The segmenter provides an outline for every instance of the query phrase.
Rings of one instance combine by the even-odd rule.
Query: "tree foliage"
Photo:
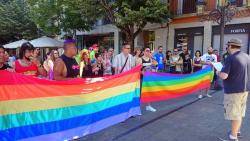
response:
[[[97,5],[96,1],[90,0],[28,0],[31,8],[32,10],[31,14],[33,19],[37,24],[46,34],[51,35],[60,34],[62,31],[71,33],[77,30],[79,31],[83,31],[90,30],[92,26],[95,22],[100,12],[98,9],[98,5]]]
[[[35,37],[37,37],[37,29],[36,25],[31,19],[29,16],[29,10],[30,10],[25,0],[0,0],[0,44],[4,44],[8,42],[18,40],[23,38],[26,39],[31,39]]]
[[[111,23],[118,27],[125,36],[124,35],[124,40],[128,42],[133,46],[133,42],[136,36],[141,32],[148,22],[151,23],[160,23],[167,22],[169,14],[166,3],[162,3],[161,0],[116,0],[112,1],[108,0],[99,0],[100,3]]]

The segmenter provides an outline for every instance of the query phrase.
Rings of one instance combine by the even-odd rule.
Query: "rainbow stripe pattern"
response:
[[[190,94],[191,94],[200,90],[205,89],[210,87],[210,82],[212,81],[214,72],[213,71],[211,67],[206,67],[206,68],[192,74],[182,75],[184,74],[177,74],[159,73],[147,72],[144,74],[142,86],[141,102],[145,103],[166,100],[174,98],[176,98]]]
[[[65,81],[52,81],[35,78],[5,71],[0,71],[0,141],[11,141],[18,140],[29,141],[33,140],[38,141],[56,141],[69,140],[76,136],[81,137],[101,130],[108,127],[124,121],[132,116],[140,115],[140,67],[136,68],[123,74],[109,77],[88,79],[81,79]]]

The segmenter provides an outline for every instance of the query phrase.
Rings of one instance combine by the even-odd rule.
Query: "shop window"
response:
[[[237,5],[235,6],[239,7],[243,6],[243,0],[227,0],[229,1],[231,5]]]
[[[144,45],[145,47],[149,47],[153,52],[155,49],[155,32],[153,31],[143,31]]]
[[[188,41],[189,39],[187,35],[185,34],[181,35],[178,35],[177,38],[177,44],[175,48],[177,48],[180,52],[182,50],[182,46],[188,45]]]

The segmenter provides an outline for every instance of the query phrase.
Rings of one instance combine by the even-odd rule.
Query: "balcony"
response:
[[[194,16],[200,13],[206,13],[216,8],[222,3],[226,1],[226,0],[188,0],[172,0],[171,2],[170,0],[171,9],[170,7],[172,15],[176,18],[180,18],[185,17]],[[239,10],[244,9],[247,7],[249,8],[250,4],[250,0],[228,0],[231,4],[237,6]]]

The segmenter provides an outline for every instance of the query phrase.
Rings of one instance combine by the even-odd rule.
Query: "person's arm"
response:
[[[208,65],[206,61],[206,54],[204,54],[201,58],[201,64],[204,65]]]
[[[132,65],[132,68],[136,66],[136,59],[132,56],[131,55],[131,59],[132,63],[131,61]]]
[[[15,72],[15,60],[12,64],[12,68]],[[18,61],[17,59],[16,61]]]
[[[176,62],[174,62],[172,57],[170,57],[170,65],[176,65]]]
[[[60,58],[58,58],[55,62],[53,70],[54,70],[54,79],[57,80],[69,80],[69,78],[65,78],[65,76],[63,74],[65,67],[65,65],[62,59]]]
[[[119,72],[118,67],[118,56],[115,56],[114,60],[113,61],[113,67],[116,75],[117,74],[119,73],[118,70]]]
[[[224,80],[228,78],[231,68],[231,63],[230,58],[227,58],[225,62],[225,65],[221,71],[222,72],[218,71],[217,72],[216,74],[220,77],[220,78]]]
[[[215,57],[214,61],[215,63],[218,62],[219,57],[218,59],[216,55],[214,55],[214,59]]]
[[[45,77],[46,75],[47,77],[47,72],[40,63],[38,66],[38,74],[39,74]]]
[[[228,78],[228,74],[223,72],[217,71],[217,75],[222,79],[224,80]]]
[[[80,64],[80,77],[82,77],[83,70],[85,66],[85,65],[84,61],[81,61]]]
[[[142,65],[142,59],[140,58],[138,58],[137,63],[137,65]]]
[[[13,67],[9,66],[8,67],[6,70],[10,72],[15,72],[15,62],[16,61],[12,62],[12,66]]]
[[[183,60],[181,56],[178,61],[177,60],[176,64],[181,65],[183,64]]]
[[[49,72],[49,65],[47,59],[45,62],[44,60],[43,66],[46,71]]]

